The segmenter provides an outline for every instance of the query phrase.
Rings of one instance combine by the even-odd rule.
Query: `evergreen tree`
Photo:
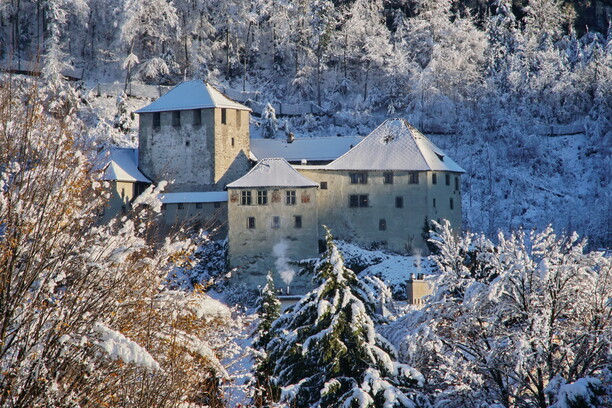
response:
[[[276,133],[277,129],[277,120],[274,107],[269,103],[265,107],[263,113],[263,125],[262,123],[263,128],[262,130],[264,138],[271,138],[271,139],[275,138]]]
[[[272,327],[277,334],[268,347],[270,359],[276,362],[274,373],[278,385],[282,387],[282,400],[291,406],[344,407],[408,407],[423,406],[424,399],[413,391],[412,387],[424,384],[423,376],[413,368],[395,361],[395,352],[387,341],[375,331],[374,320],[381,321],[375,314],[374,296],[352,271],[344,266],[344,262],[328,230],[327,237],[327,249],[316,268],[316,276],[321,285],[303,297],[292,311],[281,316]]]
[[[274,368],[273,362],[265,351],[267,346],[275,335],[275,331],[271,329],[273,322],[279,318],[280,314],[280,302],[277,297],[274,282],[271,273],[267,274],[267,283],[261,291],[257,304],[257,314],[260,320],[253,336],[254,337],[253,346],[255,352],[254,363],[254,375],[253,402],[257,407],[266,406],[268,401],[274,400],[278,400],[278,388],[270,380]]]

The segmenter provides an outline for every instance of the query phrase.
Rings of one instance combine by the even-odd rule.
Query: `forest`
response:
[[[521,0],[5,0],[0,3],[0,163],[0,407],[269,407],[560,408],[604,407],[612,405],[612,198],[612,5],[609,1]],[[433,292],[422,309],[401,303],[379,277],[359,274],[329,231],[325,250],[311,272],[315,288],[283,314],[271,280],[253,306],[236,305],[217,280],[224,277],[220,244],[211,242],[205,232],[194,234],[179,230],[160,240],[157,228],[161,204],[155,184],[133,203],[133,213],[103,226],[98,221],[109,195],[95,162],[101,149],[112,144],[131,145],[138,126],[127,110],[149,103],[122,95],[104,99],[91,90],[99,83],[170,85],[194,78],[257,95],[261,103],[314,103],[324,114],[280,117],[273,123],[277,136],[365,135],[387,117],[403,117],[427,134],[467,171],[462,184],[464,233],[456,236],[443,221],[430,234],[433,270],[428,280]],[[271,122],[254,115],[250,126],[256,138]],[[23,76],[13,68],[23,61],[35,68]]]

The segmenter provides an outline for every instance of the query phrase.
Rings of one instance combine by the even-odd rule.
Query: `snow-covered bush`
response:
[[[612,363],[610,348],[612,344],[612,260],[600,252],[584,253],[585,241],[580,241],[577,235],[557,236],[550,228],[538,233],[526,234],[520,231],[509,236],[499,234],[497,245],[481,235],[466,234],[462,237],[453,236],[449,223],[444,223],[432,237],[441,251],[435,256],[440,273],[430,280],[434,290],[424,309],[401,318],[386,330],[399,346],[403,360],[422,371],[429,380],[430,392],[436,396],[436,406],[445,407],[479,406],[485,403],[497,403],[504,407],[593,406],[571,404],[581,398],[597,407],[610,404],[610,395],[600,396],[602,389],[611,386],[606,373]]]

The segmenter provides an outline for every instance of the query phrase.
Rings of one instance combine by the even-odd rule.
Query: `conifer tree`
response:
[[[254,376],[255,386],[253,390],[253,402],[257,407],[266,406],[269,401],[278,400],[278,388],[270,380],[274,368],[273,363],[266,352],[267,346],[275,335],[275,331],[271,329],[273,322],[278,319],[280,315],[281,305],[276,295],[274,282],[271,273],[267,274],[267,283],[261,291],[257,304],[257,314],[260,320],[258,325],[254,333],[253,347],[255,352],[254,363]]]
[[[270,359],[276,363],[274,373],[277,384],[282,387],[281,399],[291,406],[344,407],[408,407],[425,406],[420,396],[416,397],[412,387],[424,384],[423,376],[411,367],[396,362],[394,351],[388,342],[376,332],[374,325],[375,315],[375,305],[373,295],[351,270],[344,266],[344,262],[328,230],[327,237],[327,249],[316,269],[316,276],[321,285],[303,297],[292,311],[281,316],[272,327],[277,334],[268,347]]]

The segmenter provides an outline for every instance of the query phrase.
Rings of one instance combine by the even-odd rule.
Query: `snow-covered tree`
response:
[[[267,103],[264,109],[262,117],[262,133],[264,138],[269,138],[271,139],[275,138],[278,126],[278,123],[274,107],[269,103]]]
[[[99,215],[106,205],[107,189],[92,169],[95,150],[86,138],[75,115],[57,118],[48,111],[36,85],[15,81],[0,81],[0,298],[0,406],[24,407],[175,406],[180,402],[208,403],[219,400],[218,383],[226,374],[217,357],[228,341],[218,334],[228,327],[229,310],[204,294],[172,291],[163,288],[165,277],[174,263],[186,260],[192,246],[190,241],[171,236],[157,243],[153,221],[161,209],[157,188],[152,187],[135,201],[133,214],[109,225],[99,225]]]
[[[320,286],[304,296],[291,310],[283,315],[274,323],[273,328],[278,334],[269,344],[268,350],[271,360],[277,364],[274,369],[275,381],[282,389],[281,400],[292,406],[351,407],[404,407],[427,406],[425,399],[414,390],[424,384],[424,378],[419,372],[408,366],[395,362],[395,352],[388,342],[376,332],[375,321],[380,319],[376,314],[374,296],[352,271],[345,267],[342,257],[328,232],[326,237],[327,249],[315,270]]]
[[[499,404],[504,407],[563,407],[570,391],[577,394],[580,388],[583,395],[603,406],[610,403],[609,395],[601,397],[601,388],[611,387],[609,371],[612,360],[610,349],[612,342],[612,262],[600,252],[584,253],[586,241],[579,241],[576,235],[557,237],[550,228],[527,236],[521,232],[506,236],[500,234],[496,245],[483,236],[469,234],[459,238],[453,234],[448,223],[444,223],[433,238],[439,247],[439,254],[435,256],[440,272],[431,281],[433,292],[423,311],[410,314],[397,322],[389,330],[408,331],[400,347],[403,359],[428,375],[430,391],[436,395],[436,405],[442,407],[481,406],[485,404]]]
[[[251,389],[253,402],[257,406],[264,406],[270,402],[278,399],[279,389],[271,380],[275,362],[269,358],[266,350],[270,342],[276,335],[272,327],[273,322],[279,318],[281,309],[281,304],[277,297],[274,283],[271,272],[267,274],[267,284],[262,289],[257,304],[257,308],[256,312],[259,319],[259,322],[253,335],[254,363],[254,382]]]

